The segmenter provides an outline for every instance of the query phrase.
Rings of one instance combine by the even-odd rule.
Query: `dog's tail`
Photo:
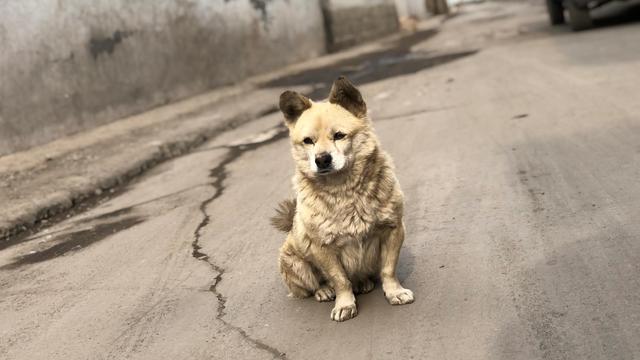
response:
[[[293,223],[296,210],[296,201],[293,199],[289,199],[283,201],[278,204],[278,208],[276,208],[276,215],[271,218],[271,224],[277,229],[281,231],[286,233],[290,232],[293,226]]]

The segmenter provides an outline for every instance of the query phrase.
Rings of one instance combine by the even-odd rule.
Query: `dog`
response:
[[[367,113],[367,108],[359,90],[344,77],[339,77],[333,84],[327,102],[315,102],[294,91],[286,91],[280,95],[279,106],[289,131],[292,155],[296,165],[293,180],[296,199],[282,202],[271,224],[288,235],[279,253],[279,269],[291,297],[302,298],[313,295],[319,302],[335,300],[330,319],[341,322],[357,316],[356,295],[373,290],[375,279],[381,281],[385,296],[391,305],[411,304],[415,299],[412,291],[403,287],[396,276],[396,268],[405,233],[403,218],[403,194],[395,175],[390,157],[382,151]]]

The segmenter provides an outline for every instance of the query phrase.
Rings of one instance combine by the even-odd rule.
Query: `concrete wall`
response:
[[[398,19],[394,0],[323,0],[322,4],[325,18],[325,26],[327,33],[328,50],[335,51],[390,34],[398,30]]]
[[[235,82],[245,77],[323,54],[326,48],[322,14],[319,0],[89,0],[1,0],[0,5],[0,156],[36,145],[174,100],[198,93],[214,87]]]

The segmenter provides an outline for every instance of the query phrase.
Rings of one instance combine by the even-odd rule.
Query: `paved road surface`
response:
[[[436,31],[422,31],[390,51],[347,62],[314,74],[288,78],[283,82],[323,81],[323,73],[345,72],[362,85],[384,148],[393,155],[406,196],[407,241],[401,256],[400,277],[416,293],[416,303],[401,307],[388,306],[379,288],[358,298],[359,317],[339,325],[329,319],[332,303],[288,299],[277,272],[276,258],[283,236],[268,226],[275,202],[289,195],[293,162],[276,113],[219,136],[196,152],[164,164],[90,208],[0,251],[0,359],[330,359],[640,359],[640,40],[640,23],[605,17],[598,29],[576,34],[564,28],[549,29],[542,6],[519,3],[471,5]]]

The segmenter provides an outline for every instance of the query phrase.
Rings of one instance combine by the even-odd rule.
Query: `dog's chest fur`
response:
[[[304,236],[323,244],[341,247],[351,244],[361,244],[382,228],[386,228],[397,225],[402,204],[402,196],[394,176],[386,162],[386,158],[381,156],[379,160],[369,164],[369,168],[356,179],[346,182],[344,186],[324,187],[306,180],[298,179],[298,215],[296,221],[300,222],[299,228],[304,229]]]
[[[377,222],[377,218],[373,204],[367,204],[361,199],[351,197],[339,199],[333,203],[324,202],[321,204],[315,203],[313,207],[308,209],[309,214],[303,218],[306,224],[308,230],[313,230],[319,238],[317,239],[325,244],[334,244],[337,246],[341,246],[353,241],[357,242],[361,241],[369,235],[375,227]]]

